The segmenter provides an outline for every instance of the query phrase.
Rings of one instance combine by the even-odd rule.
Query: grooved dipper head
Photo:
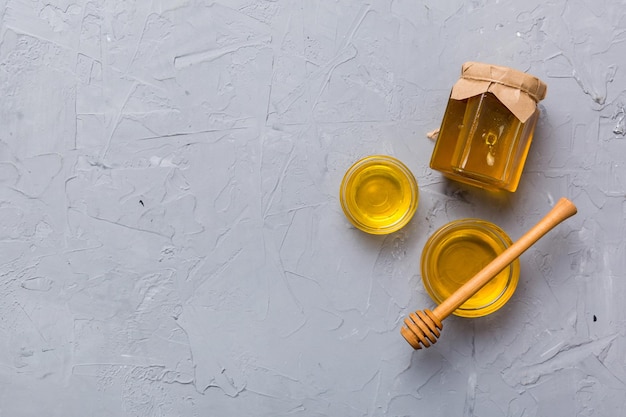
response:
[[[402,327],[400,331],[402,335],[414,349],[421,349],[423,347],[427,348],[436,342],[442,328],[442,322],[431,310],[425,309],[427,310],[411,313],[404,321],[406,327]]]

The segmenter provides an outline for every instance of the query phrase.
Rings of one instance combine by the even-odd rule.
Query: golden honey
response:
[[[476,219],[464,219],[452,222],[442,227],[431,236],[424,247],[421,260],[422,278],[426,290],[433,300],[438,304],[447,298],[513,243],[503,230],[491,223]],[[464,317],[480,317],[491,313],[499,309],[509,300],[516,288],[519,278],[519,260],[517,259],[508,266],[456,310],[453,314]]]
[[[401,162],[393,157],[381,155],[374,155],[359,160],[346,172],[340,188],[340,199],[342,208],[346,216],[353,225],[362,231],[373,234],[384,234],[393,232],[398,230],[408,223],[416,211],[418,203],[418,193],[417,182],[408,168]]]
[[[518,186],[533,137],[539,114],[536,103],[545,97],[546,85],[535,77],[504,67],[475,63],[466,63],[463,68],[461,79],[455,84],[446,109],[430,164],[431,168],[438,170],[451,179],[488,189],[515,192]]]

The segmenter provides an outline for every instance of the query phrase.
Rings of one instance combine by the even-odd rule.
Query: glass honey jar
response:
[[[517,189],[539,115],[537,103],[545,97],[547,85],[534,76],[510,68],[480,63],[468,62],[463,65],[461,77],[453,87],[442,122],[430,163],[430,167],[441,172],[450,179],[492,190],[505,190],[513,192]]]

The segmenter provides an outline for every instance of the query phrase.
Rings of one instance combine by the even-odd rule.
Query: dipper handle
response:
[[[442,328],[442,321],[477,292],[494,277],[548,232],[561,222],[577,213],[577,208],[571,201],[562,197],[553,208],[534,226],[503,252],[452,294],[433,310],[417,311],[404,320],[406,327],[401,327],[401,335],[416,349],[421,349],[420,342],[425,348],[436,342]]]

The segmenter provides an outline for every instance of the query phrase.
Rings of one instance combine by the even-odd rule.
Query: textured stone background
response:
[[[626,2],[605,0],[505,1],[218,0],[86,1],[0,0],[0,416],[535,416],[618,416],[626,409],[626,243]],[[543,78],[550,88],[519,192],[499,198],[446,181],[427,166],[434,145],[425,134],[439,125],[451,87],[467,59],[511,66]],[[477,320],[450,318],[436,347],[415,353],[397,331],[408,311],[433,306],[421,284],[419,257],[428,235],[448,221],[470,216],[494,221],[515,239],[540,218],[561,195],[573,199],[580,211],[523,255],[521,282],[512,300],[498,313]],[[384,238],[366,235],[349,226],[336,198],[343,173],[357,158],[374,153],[394,154],[409,166],[420,183],[420,205],[413,221],[402,231]]]

